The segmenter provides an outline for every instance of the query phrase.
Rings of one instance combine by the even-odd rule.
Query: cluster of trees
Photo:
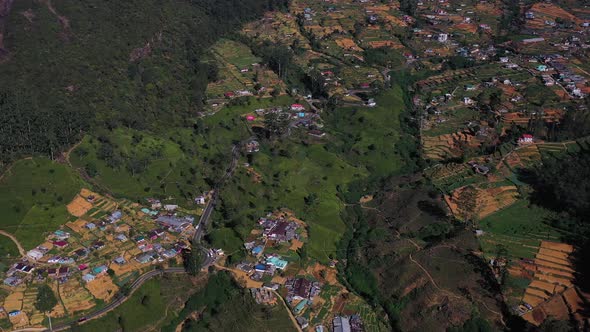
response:
[[[578,284],[586,291],[590,291],[590,267],[587,263],[590,258],[590,225],[586,219],[590,214],[590,151],[586,150],[576,154],[559,155],[554,158],[546,158],[541,166],[537,167],[528,177],[535,191],[532,197],[533,202],[558,212],[560,216],[553,220],[553,225],[565,230],[569,241],[577,245],[578,249],[575,254],[575,258]]]
[[[79,140],[83,133],[94,128],[112,129],[122,126],[135,129],[156,131],[162,127],[191,125],[195,111],[203,105],[207,83],[217,78],[216,66],[201,61],[203,51],[220,37],[233,31],[242,23],[255,18],[268,10],[279,10],[287,8],[289,0],[194,0],[185,2],[152,0],[108,1],[91,0],[83,3],[75,2],[55,4],[56,10],[71,22],[68,41],[64,43],[62,31],[56,31],[54,16],[37,14],[34,26],[19,13],[26,11],[43,12],[47,10],[42,3],[28,2],[16,2],[10,14],[4,41],[12,56],[0,66],[0,162],[5,163],[24,155],[42,154],[54,157],[61,150]],[[272,61],[273,65],[283,67],[284,53],[277,53],[277,61]],[[132,50],[144,47],[141,57],[131,57]]]

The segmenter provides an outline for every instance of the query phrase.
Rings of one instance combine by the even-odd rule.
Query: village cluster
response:
[[[65,307],[51,316],[58,317],[66,312],[72,315],[92,308],[97,300],[107,301],[113,298],[122,286],[135,278],[141,273],[151,268],[151,263],[162,263],[172,265],[182,265],[181,252],[189,246],[189,242],[195,230],[194,211],[187,211],[174,204],[162,204],[158,199],[147,199],[145,208],[125,200],[117,200],[88,191],[84,189],[68,206],[68,210],[75,218],[50,234],[43,243],[27,252],[25,257],[11,266],[5,274],[3,284],[11,294],[6,300],[2,309],[7,312],[14,326],[22,326],[35,323],[31,316],[38,316],[33,307],[25,303],[24,293],[47,280],[55,280],[60,284],[59,293]],[[195,199],[196,204],[204,204],[206,199],[205,194]],[[68,294],[73,291],[77,292],[76,298]]]

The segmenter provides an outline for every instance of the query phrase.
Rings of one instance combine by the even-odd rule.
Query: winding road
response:
[[[17,247],[19,252],[22,257],[26,257],[26,252],[20,243],[16,238],[15,236],[5,231],[1,230],[0,231],[0,235],[3,235],[9,238],[14,242]]]

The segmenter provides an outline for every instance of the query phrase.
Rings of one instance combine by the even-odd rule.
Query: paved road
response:
[[[193,243],[200,243],[205,230],[206,230],[212,213],[217,203],[219,189],[228,178],[232,176],[237,164],[239,157],[239,149],[237,145],[232,146],[232,159],[229,167],[226,172],[216,185],[211,196],[211,198],[204,210],[197,225],[197,229],[193,238]]]
[[[84,322],[97,318],[105,314],[114,309],[126,301],[133,293],[136,290],[144,283],[149,280],[155,277],[160,276],[166,273],[187,273],[183,267],[173,267],[162,270],[153,270],[145,273],[135,280],[130,286],[130,290],[128,296],[121,296],[117,298],[106,306],[102,308],[84,316],[85,320]],[[53,327],[53,331],[61,331],[69,329],[73,324],[79,322],[76,320],[57,325]],[[48,328],[43,331],[50,331]],[[21,331],[26,331],[29,329],[25,329]],[[38,329],[34,329],[35,331],[39,331]],[[82,325],[82,322],[78,323]]]

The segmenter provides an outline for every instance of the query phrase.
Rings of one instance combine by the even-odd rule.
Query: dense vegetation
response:
[[[220,272],[212,275],[204,288],[189,298],[179,316],[163,329],[163,331],[174,331],[178,325],[182,323],[182,331],[290,331],[294,329],[282,305],[271,307],[256,304],[251,295],[247,293],[247,289],[243,289],[237,286],[228,272]],[[193,313],[197,315],[190,317]]]
[[[537,167],[527,178],[532,184],[535,191],[532,198],[536,203],[558,212],[560,215],[552,219],[552,225],[565,231],[570,242],[576,244],[579,248],[576,252],[576,276],[579,286],[586,291],[590,290],[590,268],[587,263],[590,256],[590,226],[586,218],[590,215],[590,152],[585,150],[576,154],[559,155],[552,158],[546,158],[541,166]]]
[[[52,289],[48,285],[44,284],[40,286],[39,285],[35,306],[36,309],[42,312],[49,312],[54,308],[57,303],[57,299]]]
[[[10,53],[8,60],[0,66],[0,161],[6,163],[20,156],[41,153],[55,158],[58,151],[74,143],[88,128],[106,128],[110,130],[119,127],[154,130],[176,125],[187,125],[195,111],[203,105],[205,88],[215,69],[200,61],[201,53],[220,36],[233,30],[241,23],[269,10],[286,8],[287,0],[259,0],[131,1],[89,1],[83,2],[53,1],[53,7],[47,3],[29,0],[15,2],[8,20],[4,42]],[[22,12],[31,12],[35,17],[30,22]]]

